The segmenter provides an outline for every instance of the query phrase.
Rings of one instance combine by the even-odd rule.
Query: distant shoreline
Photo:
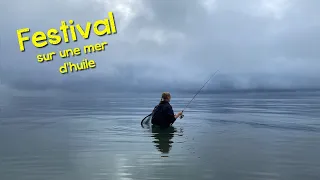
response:
[[[231,89],[233,90],[225,89],[221,89],[219,90],[204,90],[200,93],[205,94],[215,94],[232,93],[264,93],[268,92],[272,93],[289,92],[320,92],[320,89]],[[193,93],[194,93],[194,91],[190,91],[186,90],[188,91],[177,91],[175,92]]]
[[[107,97],[111,96],[118,97],[137,97],[135,98],[148,96],[150,95],[155,96],[159,95],[164,91],[168,91],[176,97],[185,94],[195,94],[199,89],[185,90],[181,90],[169,88],[164,88],[162,89],[147,89],[143,90],[133,89],[122,90],[94,91],[78,90],[80,91],[49,90],[45,90],[33,91],[34,90],[24,91],[14,90],[8,91],[4,91],[1,93],[1,97],[6,97],[13,96],[17,97],[22,96],[63,96],[61,97],[67,96],[72,97],[70,96],[97,97]],[[315,93],[320,92],[320,89],[312,88],[307,88],[303,89],[224,89],[208,90],[204,89],[199,93],[205,95],[224,94],[238,94],[253,93],[257,94],[270,93]]]

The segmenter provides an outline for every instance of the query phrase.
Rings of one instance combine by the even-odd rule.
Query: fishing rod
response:
[[[210,77],[206,82],[198,91],[189,102],[182,111],[182,114],[185,110],[191,103],[195,98],[201,91],[205,86],[215,75],[219,70],[217,70],[214,74],[210,76]],[[183,113],[180,117],[181,120],[184,116]]]
[[[195,98],[201,91],[205,86],[215,75],[219,70],[218,70],[211,76],[210,77],[206,82],[198,91],[194,96],[185,107],[182,111],[182,112],[186,111],[185,110]],[[146,121],[150,121],[150,117],[151,117],[153,113],[150,113],[150,114],[144,117],[141,121],[141,125],[143,128],[143,124],[146,119],[148,120]],[[185,116],[183,114],[180,116],[180,120],[181,119]]]

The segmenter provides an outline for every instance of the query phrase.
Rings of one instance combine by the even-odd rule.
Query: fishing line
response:
[[[213,74],[212,74],[208,80],[206,82],[198,91],[189,102],[182,111],[182,114],[185,110],[191,103],[195,98],[201,91],[205,86],[216,74],[219,70],[218,70]],[[181,120],[184,116],[183,113],[180,117]]]

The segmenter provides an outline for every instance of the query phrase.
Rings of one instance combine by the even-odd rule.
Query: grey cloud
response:
[[[320,24],[316,19],[320,14],[318,8],[319,2],[315,0],[305,1],[299,0],[291,1],[277,0],[269,1],[268,5],[263,5],[264,1],[247,0],[243,1],[227,0],[215,0],[209,5],[200,4],[204,1],[135,1],[133,5],[125,1],[61,1],[57,0],[49,2],[43,1],[36,1],[28,2],[16,0],[6,1],[1,10],[1,17],[11,17],[2,19],[0,74],[2,86],[15,89],[32,91],[41,90],[98,91],[117,91],[121,90],[134,91],[162,90],[166,89],[175,90],[191,90],[202,84],[206,78],[217,69],[221,67],[221,72],[210,85],[209,89],[253,89],[292,88],[320,88],[319,57]],[[73,19],[77,24],[105,18],[108,11],[115,11],[118,33],[112,36],[96,37],[92,34],[90,40],[82,40],[58,46],[51,46],[41,49],[34,48],[28,42],[27,51],[23,53],[19,52],[15,31],[20,28],[29,27],[34,31],[58,28],[61,20]],[[109,46],[105,52],[66,59],[56,58],[53,62],[42,64],[37,63],[35,58],[38,53],[45,53],[104,41],[109,41]],[[97,64],[97,69],[65,75],[61,75],[57,69],[66,61],[79,62],[84,58],[93,58]],[[125,8],[119,9],[118,2]]]

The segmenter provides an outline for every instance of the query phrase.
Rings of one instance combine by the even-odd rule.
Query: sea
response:
[[[140,121],[152,111],[159,101],[161,93],[146,93],[134,94],[122,93],[97,95],[93,93],[81,95],[23,95],[1,96],[0,105],[0,180],[156,180],[200,180],[204,179],[217,180],[320,180],[320,91],[293,91],[291,92],[248,92],[199,94],[184,111],[184,118],[176,121],[172,127],[164,130],[156,128],[148,124],[141,126]],[[171,104],[175,112],[181,111],[195,94],[189,93],[172,93],[172,99]]]

